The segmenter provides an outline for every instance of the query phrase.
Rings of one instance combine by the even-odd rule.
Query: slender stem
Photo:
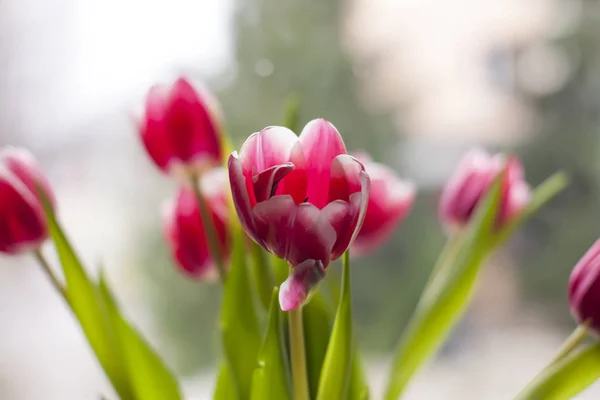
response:
[[[226,273],[222,248],[219,242],[218,235],[213,219],[212,219],[206,202],[201,190],[200,184],[200,180],[198,176],[192,176],[191,181],[192,188],[194,192],[201,217],[204,229],[206,233],[206,237],[209,250],[217,268],[222,283],[225,283],[226,277]]]
[[[294,397],[295,400],[309,400],[307,369],[303,324],[302,307],[298,307],[288,313],[290,343],[291,363]]]
[[[583,324],[578,325],[565,341],[563,343],[556,354],[544,369],[546,369],[550,366],[555,364],[571,353],[574,349],[580,345],[587,337],[588,332],[586,323],[581,323]]]
[[[41,251],[41,249],[36,249],[33,253],[35,258],[44,271],[49,278],[52,284],[55,288],[62,296],[67,302],[69,302],[67,293],[65,287],[56,276],[47,260]]]

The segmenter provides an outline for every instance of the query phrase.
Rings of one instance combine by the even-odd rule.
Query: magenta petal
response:
[[[242,166],[240,161],[236,152],[232,152],[228,160],[229,179],[233,201],[238,217],[242,226],[248,235],[256,242],[262,245],[263,241],[258,234],[256,224],[253,217],[252,206],[250,195],[254,198],[254,194],[247,193],[249,189],[252,190],[252,184],[247,184],[247,180],[242,171]]]
[[[378,163],[367,163],[366,167],[371,182],[367,212],[362,227],[351,248],[353,256],[360,256],[373,251],[382,245],[394,232],[399,224],[403,220],[410,210],[415,198],[415,187],[410,183],[401,179],[395,172],[386,166]]]
[[[147,95],[145,109],[145,118],[141,126],[141,135],[142,141],[148,153],[157,166],[166,172],[169,165],[174,157],[165,123],[166,109],[166,102],[168,93],[165,87],[156,85],[152,87]]]
[[[271,167],[252,177],[256,202],[261,202],[267,200],[273,196],[274,196],[280,181],[294,169],[294,165],[291,163],[285,163],[287,164],[278,165]]]
[[[362,171],[360,173],[361,191],[351,194],[349,200],[349,204],[350,208],[347,217],[343,220],[338,222],[338,228],[336,228],[338,235],[336,242],[332,250],[331,260],[339,258],[355,240],[363,224],[367,212],[370,187],[370,179],[366,172]]]
[[[307,175],[307,196],[312,204],[321,209],[328,203],[328,192],[323,188],[329,188],[329,184],[333,160],[339,155],[347,152],[342,137],[334,126],[329,122],[323,119],[318,119],[310,122],[305,126],[299,138],[305,158],[305,167]]]
[[[349,155],[343,154],[334,158],[332,163],[328,197],[329,202],[336,200],[348,201],[351,194],[358,192],[361,190],[360,174],[365,170],[363,165],[356,159]]]
[[[259,132],[253,134],[245,141],[240,150],[239,157],[243,171],[246,176],[253,176],[273,166],[283,164],[289,162],[292,149],[298,140],[297,136],[290,130],[284,127],[272,126],[274,127],[268,127]]]
[[[280,286],[279,296],[280,306],[283,311],[289,311],[297,308],[306,303],[318,285],[325,276],[325,270],[323,264],[318,260],[307,260],[294,268],[292,273]]]
[[[600,240],[597,240],[581,259],[574,268],[569,279],[569,297],[571,310],[579,322],[586,322],[598,332],[600,328]]]
[[[327,219],[322,217],[320,210],[310,203],[304,203],[297,205],[289,195],[273,196],[270,200],[257,204],[253,209],[257,230],[264,241],[264,246],[271,252],[279,257],[284,259],[293,266],[298,265],[307,259],[320,260],[325,267],[329,264],[331,250],[336,239],[336,232]]]

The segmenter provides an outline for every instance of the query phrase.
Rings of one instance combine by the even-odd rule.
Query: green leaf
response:
[[[281,313],[278,301],[278,289],[275,288],[271,297],[267,330],[258,358],[258,364],[254,372],[252,383],[251,400],[276,399],[291,399],[291,394],[290,379],[288,373],[289,368],[286,356],[281,328],[281,322],[280,317]]]
[[[112,327],[110,317],[94,283],[90,281],[83,266],[56,219],[45,194],[40,190],[42,200],[47,218],[51,237],[53,241],[61,263],[66,282],[66,292],[69,304],[73,312],[79,321],[82,329],[97,358],[121,400],[133,400],[134,396],[128,380],[127,371],[119,347],[118,337]]]
[[[499,203],[500,187],[503,173],[496,180],[491,190],[478,208],[474,217],[465,232],[459,236],[451,239],[439,259],[410,322],[399,343],[392,366],[392,370],[385,399],[390,400],[398,398],[416,372],[437,350],[442,344],[464,312],[472,295],[476,280],[484,260],[498,245],[502,244],[526,217],[530,216],[565,187],[567,178],[562,174],[557,174],[545,181],[534,193],[530,204],[519,218],[499,232],[494,232],[493,228]]]
[[[213,400],[233,400],[239,398],[236,388],[236,384],[231,374],[230,369],[224,361],[220,367],[216,385],[214,393]]]
[[[171,372],[151,347],[122,316],[111,292],[102,274],[99,283],[99,288],[114,328],[118,335],[120,342],[120,348],[123,353],[131,384],[138,400],[177,400],[182,399],[178,383]]]
[[[440,260],[437,265],[444,265],[440,271],[436,269],[430,285],[426,287],[413,316],[398,345],[392,365],[391,374],[385,398],[389,400],[393,400],[399,397],[412,377],[418,370],[438,349],[464,311],[471,295],[473,286],[481,264],[487,252],[484,244],[488,242],[492,231],[500,196],[500,185],[503,174],[500,175],[478,209],[457,251],[445,251],[441,254],[447,257],[452,256],[451,260]]]
[[[349,376],[351,376],[353,343],[352,326],[352,315],[351,292],[349,258],[348,251],[344,255],[342,285],[342,292],[325,359],[323,365],[318,391],[317,400],[345,399],[348,391]]]
[[[253,272],[253,280],[255,284],[259,299],[264,309],[268,311],[272,291],[275,286],[275,279],[265,250],[260,246],[253,242],[248,243],[251,248]]]
[[[546,370],[516,397],[516,400],[567,400],[572,398],[588,387],[600,378],[600,343],[594,343],[581,350],[566,357],[556,364]]]
[[[369,398],[369,388],[367,384],[361,359],[356,345],[353,349],[352,359],[351,374],[349,383],[348,396],[348,400],[365,400]]]
[[[260,335],[253,295],[250,276],[246,262],[245,247],[241,230],[235,228],[232,235],[233,243],[231,266],[224,289],[220,326],[225,354],[241,400],[249,398],[251,382],[260,345],[262,340]]]
[[[303,307],[303,320],[306,350],[307,366],[310,392],[311,398],[316,398],[323,363],[326,354],[333,321],[333,311],[324,298],[320,287],[312,297],[310,302]]]

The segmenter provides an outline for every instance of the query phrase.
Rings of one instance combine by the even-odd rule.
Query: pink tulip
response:
[[[177,174],[181,172],[186,174],[199,172],[210,167],[220,165],[222,157],[221,150],[219,124],[217,117],[216,103],[208,92],[204,90],[198,92],[185,78],[179,78],[171,87],[157,86],[152,87],[147,96],[145,111],[145,116],[140,125],[140,135],[150,157],[159,168],[169,174]]]
[[[512,157],[507,161],[504,155],[498,154],[492,156],[480,149],[474,149],[465,156],[443,191],[440,203],[440,216],[445,225],[450,229],[460,229],[466,225],[480,201],[484,198],[499,173],[506,167],[506,172],[502,188],[500,207],[497,218],[497,227],[501,226],[519,214],[530,200],[531,192],[529,185],[525,182],[523,168],[518,159]]]
[[[597,332],[600,332],[600,240],[597,240],[587,252],[580,260],[574,268],[570,276],[568,287],[570,306],[572,312],[576,319],[581,323],[585,322]]]
[[[370,178],[370,193],[367,211],[363,225],[351,248],[352,255],[362,256],[374,251],[388,240],[409,212],[415,199],[416,190],[413,184],[400,178],[395,171],[384,165],[372,161],[367,153],[351,153],[356,158],[362,162]]]
[[[308,123],[299,137],[285,127],[269,127],[250,136],[243,145],[239,153],[233,152],[229,158],[229,176],[235,208],[242,225],[249,236],[268,251],[286,260],[293,268],[308,260],[315,270],[327,268],[331,260],[339,258],[348,248],[358,233],[365,217],[368,202],[369,180],[362,164],[346,153],[345,145],[339,133],[333,125],[322,118]]]
[[[166,208],[164,224],[165,224],[164,232],[171,251],[172,257],[185,273],[191,276],[202,279],[212,278],[216,276],[215,264],[210,253],[203,224],[195,195],[191,188],[183,186],[177,194],[175,199]],[[229,252],[228,221],[228,193],[227,174],[224,168],[216,168],[206,172],[201,179],[201,188],[209,209],[223,253],[227,256]]]
[[[27,150],[10,147],[5,147],[0,152],[0,252],[11,254],[18,254],[37,249],[48,238],[48,227],[42,204],[38,195],[38,187],[42,189],[54,205],[54,197],[48,182],[34,158]]]

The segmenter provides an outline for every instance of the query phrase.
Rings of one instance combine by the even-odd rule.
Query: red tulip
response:
[[[365,217],[368,200],[369,180],[362,164],[346,153],[344,142],[335,127],[327,121],[320,119],[309,122],[298,137],[289,129],[282,127],[269,127],[250,136],[243,145],[239,153],[233,152],[229,158],[229,174],[234,204],[242,225],[249,236],[268,251],[285,260],[294,268],[310,259],[314,268],[326,268],[331,261],[340,257],[350,245],[358,233]]]
[[[43,243],[48,236],[48,229],[46,219],[42,205],[38,195],[38,187],[44,190],[50,201],[54,204],[54,197],[48,182],[34,158],[27,150],[10,147],[6,147],[0,151],[0,252],[11,254],[17,254],[36,249]]]
[[[451,229],[461,228],[467,224],[476,207],[485,196],[492,185],[495,179],[506,165],[506,172],[502,188],[500,207],[497,218],[497,227],[501,226],[519,214],[530,200],[531,192],[529,185],[525,182],[523,168],[518,159],[512,157],[507,161],[503,154],[497,154],[493,156],[480,149],[474,149],[467,154],[461,162],[443,191],[440,203],[440,217],[447,227]]]
[[[373,251],[379,247],[390,238],[400,223],[406,216],[410,210],[415,199],[416,191],[413,184],[400,178],[395,171],[384,165],[372,161],[367,153],[352,153],[363,164],[371,182],[368,206],[364,222],[359,233],[351,247],[352,255],[361,256]]]
[[[157,86],[152,87],[147,96],[145,111],[145,116],[140,126],[141,137],[148,153],[157,166],[168,174],[176,174],[181,171],[187,173],[201,171],[210,167],[220,165],[222,157],[221,150],[219,124],[217,117],[216,103],[208,92],[204,90],[199,93],[185,78],[180,78],[171,87]]]
[[[572,312],[576,319],[581,323],[585,322],[599,333],[600,331],[600,240],[597,240],[587,252],[580,260],[574,268],[570,276],[568,287],[570,306]]]
[[[210,253],[203,224],[195,195],[191,188],[183,186],[177,194],[175,199],[167,207],[164,220],[165,226],[164,232],[173,258],[185,273],[191,276],[204,279],[216,276],[215,264]],[[216,168],[206,172],[201,179],[201,188],[209,209],[223,252],[227,257],[229,251],[228,224],[228,194],[227,175],[224,168]]]

